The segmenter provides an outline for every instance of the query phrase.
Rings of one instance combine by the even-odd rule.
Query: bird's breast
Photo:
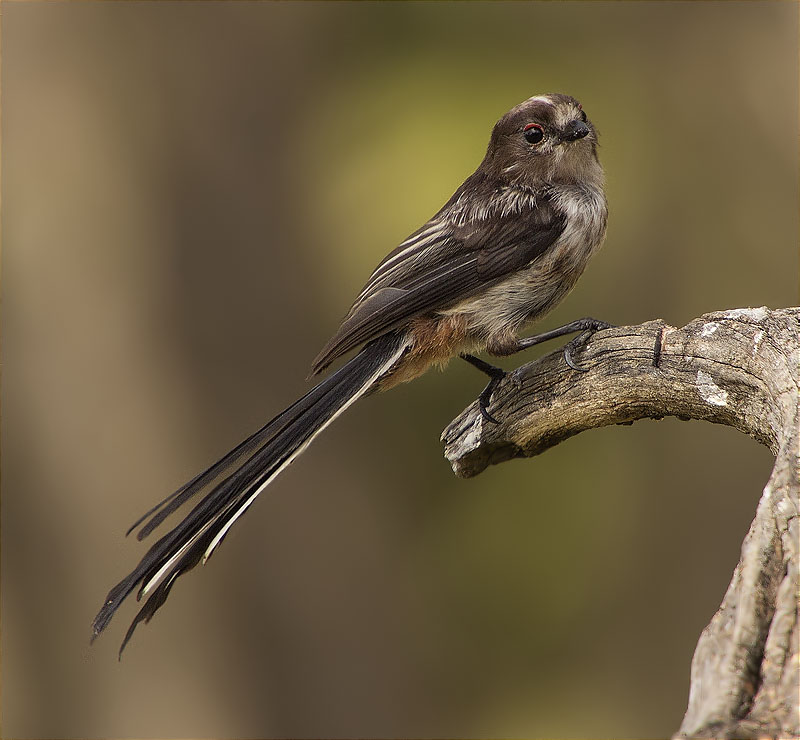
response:
[[[606,231],[607,210],[605,198],[601,188],[592,186],[559,186],[550,190],[550,201],[563,216],[565,225],[562,233],[546,251],[520,270],[448,310],[446,315],[462,315],[467,323],[469,334],[484,339],[514,333],[525,323],[542,317],[559,303],[574,286],[592,255],[602,243]]]

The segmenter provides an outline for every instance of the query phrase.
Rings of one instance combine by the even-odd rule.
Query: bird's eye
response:
[[[587,116],[585,112],[581,108],[581,120],[582,122],[586,122],[587,120]]]
[[[523,135],[528,142],[532,144],[538,144],[544,139],[544,132],[541,125],[534,123],[530,123],[525,126],[523,130]]]

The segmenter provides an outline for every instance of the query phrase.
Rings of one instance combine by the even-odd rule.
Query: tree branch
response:
[[[699,419],[732,426],[767,446],[776,457],[775,465],[758,504],[754,520],[743,542],[741,558],[720,608],[701,635],[692,662],[689,704],[677,737],[800,737],[798,596],[800,456],[800,308],[773,310],[763,308],[726,310],[705,315],[678,329],[658,320],[635,326],[597,332],[576,359],[588,371],[580,374],[567,367],[559,350],[510,372],[494,393],[490,410],[499,423],[486,422],[474,402],[442,432],[446,456],[458,476],[472,477],[487,467],[513,458],[533,456],[586,429],[672,415],[682,419]]]

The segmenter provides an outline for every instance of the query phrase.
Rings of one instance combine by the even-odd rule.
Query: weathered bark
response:
[[[758,308],[707,313],[679,330],[658,320],[639,325],[597,332],[575,359],[588,371],[581,374],[567,367],[559,350],[510,373],[495,391],[490,410],[499,423],[485,421],[474,403],[444,430],[445,455],[458,476],[473,477],[489,466],[515,457],[535,455],[586,429],[672,415],[684,419],[700,419],[735,427],[770,448],[777,459],[743,543],[741,557],[720,608],[701,635],[692,662],[689,704],[677,737],[800,737],[800,680],[798,610],[800,451],[800,308],[773,310]]]

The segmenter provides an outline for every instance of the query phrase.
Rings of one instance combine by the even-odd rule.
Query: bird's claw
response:
[[[588,368],[583,367],[575,362],[572,355],[573,351],[582,346],[590,336],[594,333],[595,329],[587,329],[579,335],[566,344],[563,349],[563,354],[566,364],[573,370],[581,372],[588,372]]]
[[[484,419],[495,424],[499,424],[499,421],[490,414],[488,410],[492,395],[497,386],[506,375],[505,371],[498,369],[498,373],[492,376],[489,382],[479,396],[478,401],[480,412]]]
[[[497,386],[507,375],[506,371],[470,354],[464,353],[460,357],[468,362],[482,372],[490,377],[489,382],[479,396],[478,401],[481,414],[483,418],[492,423],[499,424],[499,421],[492,416],[488,410],[492,395]]]

